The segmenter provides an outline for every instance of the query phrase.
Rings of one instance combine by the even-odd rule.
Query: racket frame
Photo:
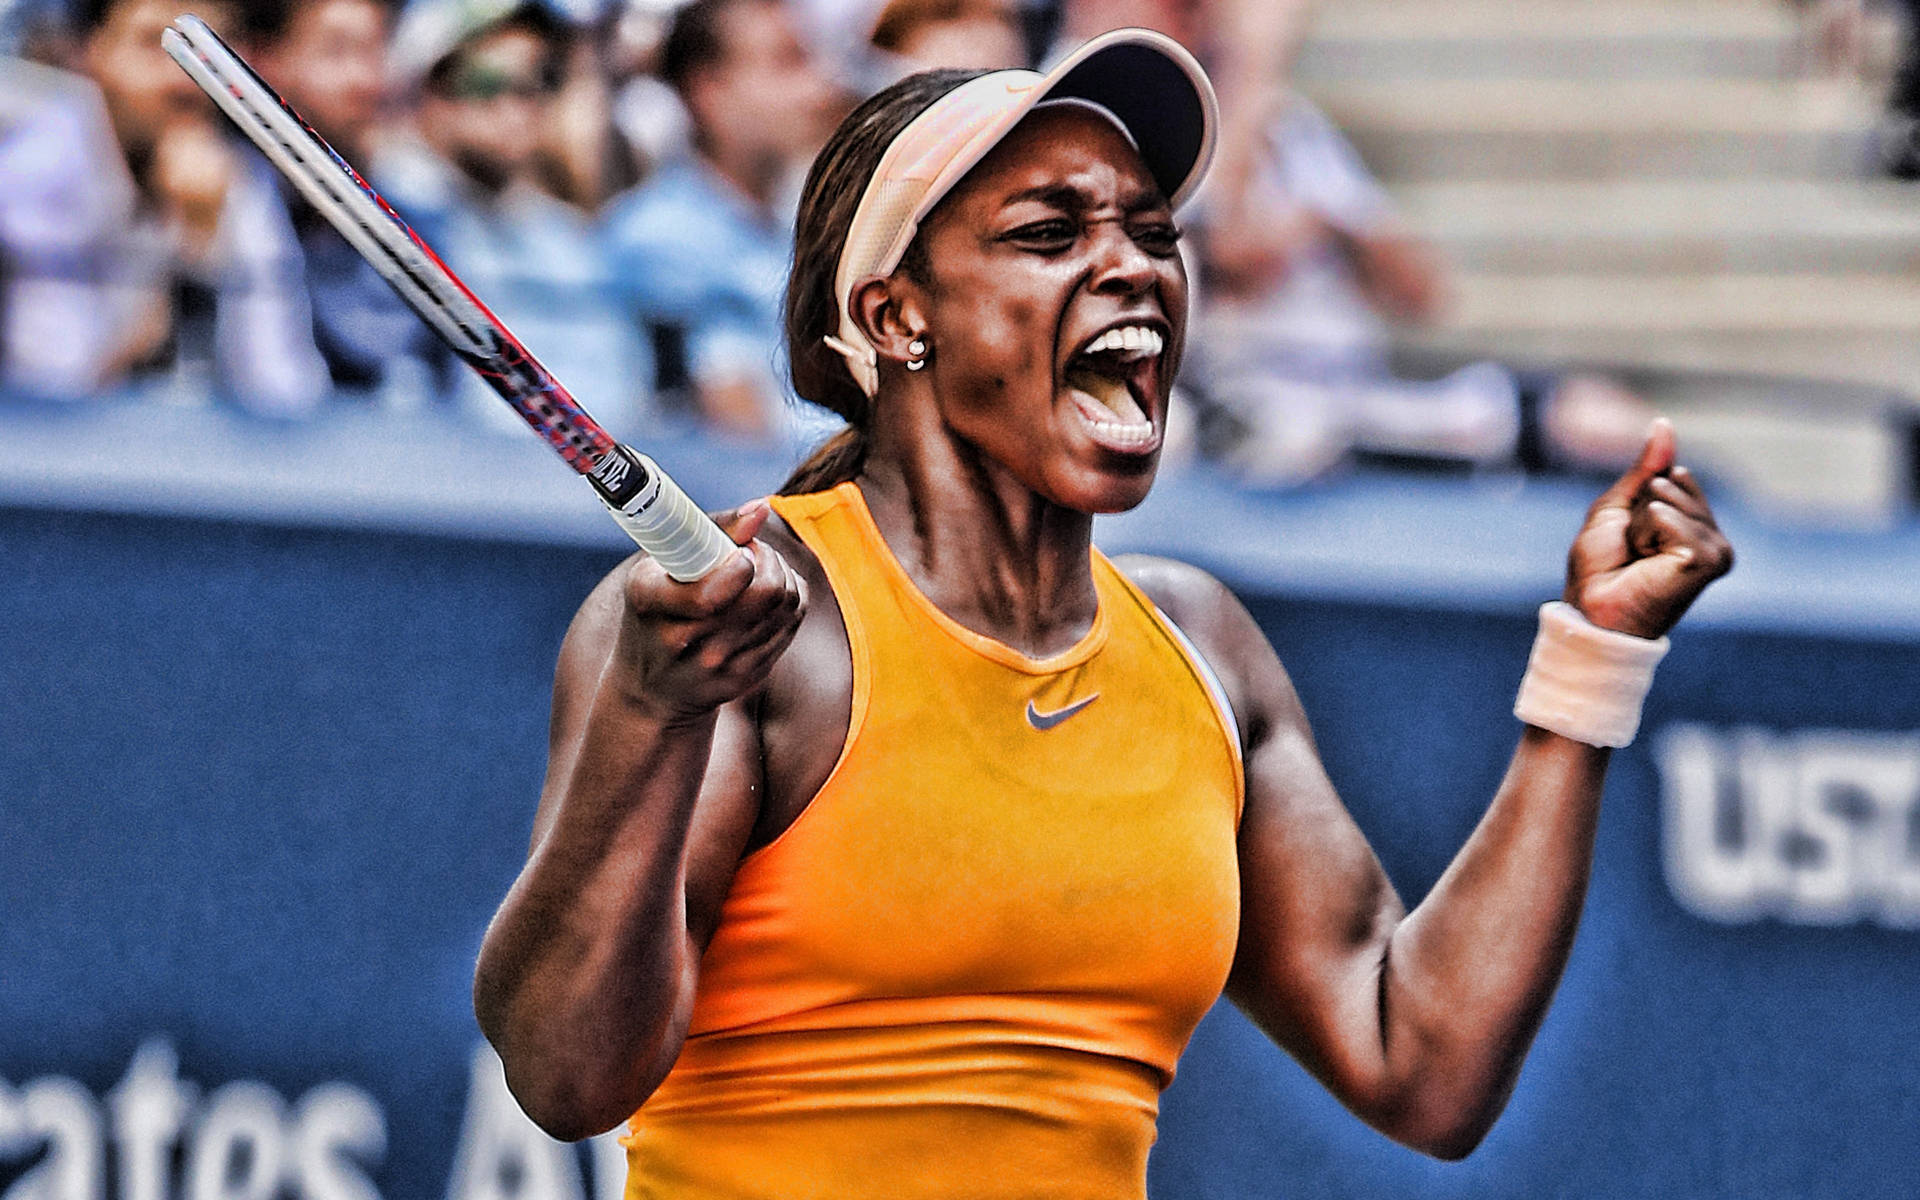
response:
[[[466,364],[477,372],[576,472],[586,477],[615,518],[642,548],[655,555],[676,579],[687,581],[704,575],[738,548],[653,461],[610,436],[389,205],[333,148],[200,18],[182,14],[162,36],[163,48],[302,195]]]

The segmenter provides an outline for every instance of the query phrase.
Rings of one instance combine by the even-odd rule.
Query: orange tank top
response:
[[[956,624],[921,594],[889,551],[853,483],[772,504],[821,561],[844,618],[852,660],[852,710],[847,740],[827,782],[783,835],[741,861],[700,971],[689,1033],[673,1070],[629,1123],[627,1199],[1139,1200],[1162,1091],[1192,1030],[1223,989],[1239,926],[1236,834],[1243,780],[1231,718],[1175,628],[1100,553],[1092,555],[1098,615],[1080,644],[1052,658],[1033,659]]]

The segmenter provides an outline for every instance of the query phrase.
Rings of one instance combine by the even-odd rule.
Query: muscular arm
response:
[[[1251,1017],[1369,1123],[1408,1145],[1442,1157],[1464,1156],[1483,1137],[1503,1107],[1571,948],[1588,877],[1605,753],[1534,729],[1525,732],[1504,780],[1476,830],[1426,899],[1408,914],[1323,772],[1300,706],[1263,639],[1249,657],[1266,654],[1271,674],[1249,699],[1257,720],[1248,759],[1249,796],[1241,831],[1242,933],[1229,993]]]
[[[1303,710],[1275,653],[1251,618],[1222,586],[1191,568],[1150,562],[1128,568],[1221,671],[1244,732],[1248,791],[1239,836],[1242,895],[1240,946],[1227,991],[1257,1024],[1319,1077],[1344,1104],[1395,1139],[1439,1157],[1462,1157],[1477,1145],[1503,1108],[1570,952],[1586,888],[1607,753],[1536,728],[1525,729],[1504,779],[1476,830],[1426,898],[1408,913],[1325,775]],[[1729,568],[1732,557],[1692,479],[1673,465],[1671,430],[1653,435],[1640,462],[1595,505],[1573,551],[1567,595],[1597,623],[1643,636],[1663,634],[1705,584]]]
[[[748,699],[797,626],[800,593],[775,552],[757,543],[753,570],[733,561],[682,593],[660,578],[635,578],[658,567],[636,558],[614,572],[587,600],[566,636],[556,674],[549,763],[528,860],[485,935],[475,979],[475,1013],[503,1059],[510,1087],[529,1115],[553,1136],[571,1139],[598,1133],[631,1114],[671,1067],[686,1034],[698,964],[734,870],[755,826],[763,784],[758,728]],[[680,606],[669,612],[652,606],[664,595]]]

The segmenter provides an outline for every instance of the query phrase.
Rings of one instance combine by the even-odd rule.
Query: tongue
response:
[[[1147,417],[1135,401],[1124,382],[1090,370],[1076,369],[1068,372],[1067,381],[1069,386],[1086,395],[1111,412],[1121,421],[1129,424],[1146,422]]]

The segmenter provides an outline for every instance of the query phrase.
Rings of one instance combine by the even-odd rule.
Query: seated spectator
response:
[[[1920,180],[1920,0],[1901,0],[1897,7],[1902,18],[1899,50],[1887,102],[1887,115],[1878,133],[1879,149],[1884,169],[1893,178],[1905,181]]]
[[[170,376],[181,383],[177,396],[198,402],[217,392],[257,411],[286,415],[308,412],[327,391],[326,368],[314,346],[298,247],[267,163],[232,142],[197,87],[160,49],[160,35],[180,8],[167,0],[91,0],[77,13],[76,53],[86,81],[14,60],[4,68],[30,99],[18,106],[0,144],[0,254],[6,265],[0,308],[0,377],[10,389],[63,397],[83,396],[127,382]],[[200,6],[215,24],[233,25],[233,8],[219,2]]]
[[[690,129],[685,109],[673,89],[658,77],[660,55],[673,12],[670,0],[621,0],[609,36],[608,57],[613,90],[612,103],[614,125],[643,178],[659,165],[689,152]]]
[[[1242,479],[1284,486],[1318,478],[1356,455],[1486,466],[1615,468],[1630,459],[1653,413],[1643,402],[1604,380],[1521,379],[1501,364],[1477,361],[1436,380],[1404,377],[1389,360],[1395,326],[1438,316],[1445,282],[1435,255],[1409,229],[1350,143],[1319,109],[1285,83],[1310,9],[1305,0],[1216,0],[1204,9],[1190,0],[1130,0],[1124,5],[1068,0],[1062,16],[1069,43],[1126,22],[1156,28],[1195,48],[1210,61],[1223,109],[1216,167],[1189,218],[1197,280],[1191,375],[1213,420],[1207,442]]]
[[[872,47],[892,60],[899,76],[930,69],[999,69],[1027,66],[1025,37],[1011,0],[891,0],[880,13],[870,39]]]
[[[447,390],[456,365],[450,353],[364,258],[284,178],[279,180],[304,257],[312,310],[314,340],[327,365],[333,385],[349,394],[378,394],[389,407],[409,407]],[[259,7],[258,31],[263,43],[256,60],[270,83],[350,164],[367,169],[384,109],[387,77],[386,51],[392,23],[391,8],[380,0],[282,1]]]
[[[1242,431],[1226,452],[1232,465],[1252,481],[1283,484],[1311,478],[1344,460],[1350,450],[1502,463],[1514,453],[1520,434],[1520,388],[1510,373],[1493,363],[1477,363],[1435,382],[1399,378],[1387,361],[1393,322],[1430,320],[1438,311],[1442,281],[1433,255],[1406,227],[1348,142],[1309,100],[1290,94],[1267,123],[1246,189],[1237,196],[1212,195],[1197,236],[1204,306],[1196,322],[1195,365],[1212,400],[1233,417]]]
[[[618,22],[602,21],[574,27],[536,157],[537,178],[543,189],[590,215],[597,213],[610,197],[637,184],[650,163],[625,136],[616,119],[612,72],[620,46],[616,39]]]
[[[536,187],[534,166],[567,50],[568,30],[540,4],[459,0],[417,0],[404,11],[392,47],[395,73],[408,85],[414,106],[411,127],[388,138],[373,157],[372,181],[403,216],[550,370],[618,436],[634,436],[652,412],[652,359],[648,348],[614,303],[611,278],[589,217]],[[458,374],[457,403],[484,424],[517,428],[521,419],[470,371]]]
[[[823,426],[784,402],[780,311],[790,255],[797,177],[837,112],[838,94],[817,70],[780,0],[696,0],[677,14],[661,50],[661,75],[678,93],[692,121],[692,154],[664,166],[653,178],[611,206],[607,218],[610,253],[636,319],[675,328],[684,338],[686,368],[698,413],[712,428],[744,436],[806,438]]]

